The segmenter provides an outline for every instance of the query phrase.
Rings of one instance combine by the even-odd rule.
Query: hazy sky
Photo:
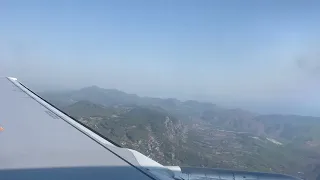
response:
[[[112,1],[79,1],[56,0],[49,3],[42,1],[27,1],[1,0],[0,5],[0,76],[15,76],[28,85],[38,90],[55,89],[72,89],[94,84],[106,88],[116,88],[124,91],[141,95],[204,100],[232,107],[241,107],[260,112],[288,113],[320,115],[320,42],[320,1],[270,0],[263,1],[251,0],[196,0],[124,1],[120,0]]]

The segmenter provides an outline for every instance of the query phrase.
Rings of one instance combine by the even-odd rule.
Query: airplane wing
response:
[[[79,180],[90,179],[110,179],[114,180],[119,179],[163,180],[184,179],[222,179],[226,180],[265,179],[285,179],[290,180],[295,178],[287,175],[263,173],[256,173],[241,171],[196,168],[173,166],[164,166],[134,150],[123,148],[110,140],[101,136],[47,102],[29,89],[15,78],[7,77],[9,78],[0,78],[0,179],[28,179],[37,180],[50,179],[54,180],[61,179],[75,179]]]

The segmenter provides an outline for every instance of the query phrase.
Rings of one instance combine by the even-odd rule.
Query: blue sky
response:
[[[320,63],[319,54],[320,26],[318,22],[320,18],[320,2],[314,1],[270,0],[266,1],[248,0],[221,1],[217,0],[199,1],[163,1],[78,1],[62,1],[58,0],[47,3],[43,1],[11,1],[1,1],[0,10],[0,76],[15,76],[28,85],[38,90],[57,89],[73,89],[94,84],[106,88],[116,88],[124,91],[141,95],[163,97],[175,97],[181,99],[195,99],[212,102],[229,107],[240,107],[263,113],[289,113],[311,115],[320,115]]]

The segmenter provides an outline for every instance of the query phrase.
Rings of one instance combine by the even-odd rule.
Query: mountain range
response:
[[[182,101],[172,98],[164,99],[138,96],[134,94],[130,94],[114,89],[105,89],[94,86],[66,92],[47,92],[39,93],[42,97],[75,118],[89,126],[104,136],[116,142],[124,147],[135,149],[161,163],[167,165],[181,165],[203,167],[236,168],[236,169],[285,173],[310,179],[314,179],[320,172],[320,117],[275,114],[269,115],[262,115],[244,110],[223,108],[218,105],[191,100],[187,101]]]

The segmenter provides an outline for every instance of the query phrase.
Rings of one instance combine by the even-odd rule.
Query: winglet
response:
[[[13,77],[7,77],[8,79],[13,81],[17,81],[17,78]]]

